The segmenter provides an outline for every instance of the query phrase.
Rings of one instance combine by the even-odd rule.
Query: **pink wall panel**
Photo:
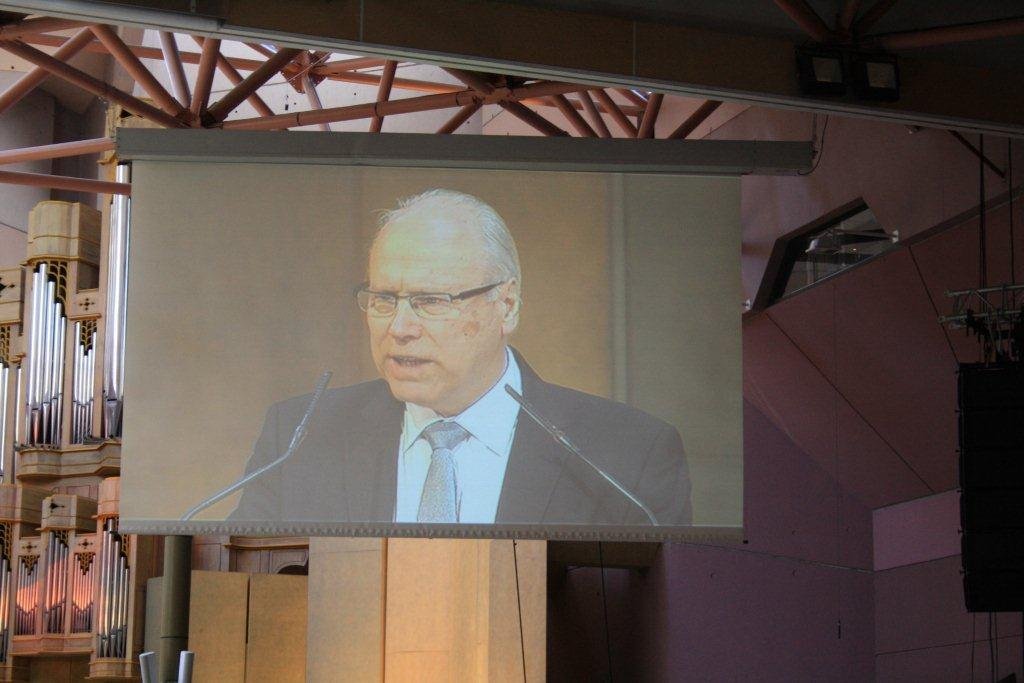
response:
[[[744,369],[745,385],[764,409],[771,422],[802,450],[816,460],[823,469],[833,472],[835,451],[835,432],[834,427],[835,405],[834,392],[824,377],[769,317],[762,313],[745,318],[743,327]]]
[[[801,350],[812,364],[833,384],[835,380],[835,326],[833,301],[834,295],[834,288],[831,282],[825,282],[781,301],[770,308],[767,313]]]
[[[840,551],[845,549],[846,559],[855,566],[866,568],[871,566],[871,531],[867,524],[871,511],[846,498],[839,500],[842,493],[829,469],[800,449],[755,408],[748,404],[744,408],[745,476],[745,527],[747,543],[744,549],[840,565]]]
[[[897,454],[847,402],[841,401],[838,406],[839,479],[846,490],[868,508],[874,508],[925,495],[930,492],[926,485]]]
[[[924,648],[940,644],[950,644],[968,642],[971,636],[971,621],[964,605],[960,572],[960,556],[875,572],[876,649],[878,653],[883,653]]]
[[[851,404],[936,492],[954,487],[956,468],[955,361],[908,252],[899,248],[834,280],[837,288],[838,387]]]
[[[718,549],[673,546],[666,549],[666,570],[682,580],[673,580],[666,604],[674,646],[668,651],[657,680],[748,680],[771,681],[814,680],[871,680],[870,635],[871,613],[862,601],[870,599],[870,574]]]
[[[874,566],[876,571],[943,558],[961,554],[959,491],[952,490],[875,510],[873,514]]]

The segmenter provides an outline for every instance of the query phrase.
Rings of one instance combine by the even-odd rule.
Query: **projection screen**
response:
[[[122,528],[128,532],[644,539],[736,536],[742,531],[742,407],[739,176],[772,156],[769,148],[706,146],[693,160],[630,163],[621,146],[604,146],[585,158],[552,140],[447,143],[448,159],[421,136],[374,136],[288,133],[218,134],[209,147],[151,131],[128,131],[118,153],[133,162],[123,441]],[[777,157],[805,159],[802,146],[774,149]],[[707,168],[694,176],[674,171]]]

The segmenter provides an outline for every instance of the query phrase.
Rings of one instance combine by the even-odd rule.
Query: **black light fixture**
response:
[[[797,47],[796,52],[797,70],[801,93],[805,95],[842,95],[846,93],[847,87],[847,78],[843,55],[840,50],[822,47]]]
[[[884,53],[853,53],[850,60],[851,64],[850,72],[855,95],[861,99],[886,101],[895,101],[899,99],[900,79],[897,59],[895,55]]]

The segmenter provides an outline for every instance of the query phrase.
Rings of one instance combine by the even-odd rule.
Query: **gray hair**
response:
[[[478,229],[484,243],[485,253],[494,275],[504,281],[515,280],[521,287],[521,269],[516,245],[504,221],[492,207],[478,198],[468,194],[446,189],[431,189],[417,195],[401,199],[395,209],[382,212],[378,221],[378,231],[373,241],[374,245],[381,238],[389,225],[411,214],[430,211],[460,216]]]

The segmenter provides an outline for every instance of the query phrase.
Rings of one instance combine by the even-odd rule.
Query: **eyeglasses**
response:
[[[415,293],[404,295],[387,292],[371,291],[365,283],[358,288],[355,293],[359,308],[370,316],[382,318],[394,315],[400,299],[407,299],[413,311],[420,317],[426,319],[450,319],[458,317],[460,311],[455,302],[463,301],[487,292],[504,283],[504,280],[492,284],[464,291],[456,294],[442,293]]]

